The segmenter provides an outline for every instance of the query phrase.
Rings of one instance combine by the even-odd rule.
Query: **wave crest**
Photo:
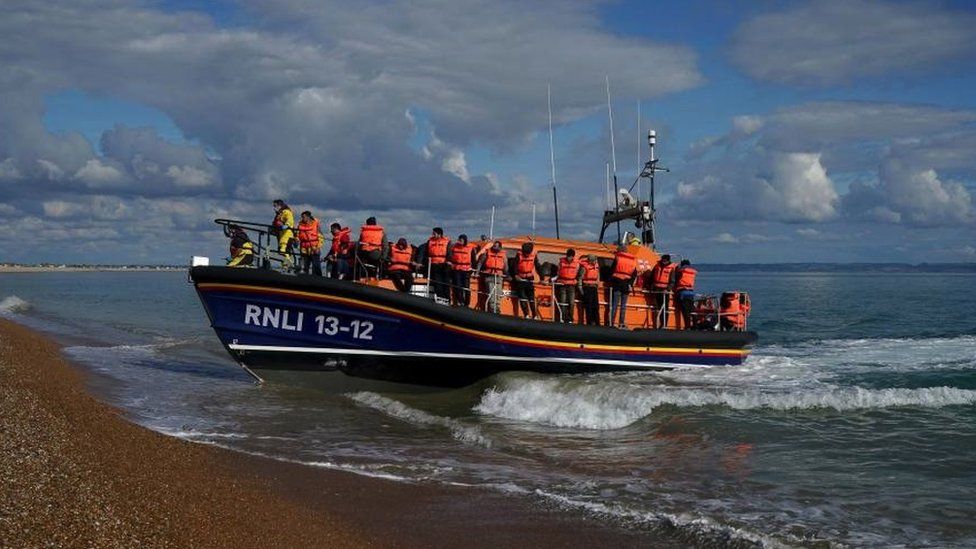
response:
[[[826,387],[799,392],[765,393],[761,391],[699,388],[676,388],[664,386],[643,386],[613,382],[587,383],[574,380],[523,380],[509,387],[489,389],[475,407],[477,412],[502,418],[557,426],[599,430],[606,430],[623,428],[647,416],[660,406],[694,407],[723,406],[738,410],[764,409],[784,411],[826,409],[840,411],[911,406],[933,408],[948,406],[976,404],[976,391],[949,387],[867,389],[859,387]]]
[[[456,419],[435,415],[409,406],[399,401],[372,392],[364,391],[346,395],[351,399],[359,403],[406,422],[417,425],[442,427],[448,429],[454,438],[462,442],[476,444],[490,449],[493,445],[491,439],[487,438],[478,428],[465,425]]]
[[[11,295],[0,300],[0,313],[19,313],[27,311],[31,308],[31,304],[27,301],[15,295]]]

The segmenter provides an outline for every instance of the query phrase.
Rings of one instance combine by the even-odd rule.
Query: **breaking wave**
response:
[[[399,401],[375,393],[363,391],[347,395],[351,400],[406,422],[417,425],[441,427],[449,430],[454,438],[462,442],[476,444],[488,448],[493,446],[492,440],[483,435],[480,429],[472,426],[468,426],[453,418],[438,416],[409,406]]]
[[[0,313],[21,313],[31,309],[31,304],[27,301],[15,295],[11,295],[0,300]]]
[[[508,387],[488,389],[475,408],[477,412],[507,419],[566,427],[600,430],[623,428],[647,416],[660,406],[693,407],[722,406],[738,410],[766,409],[783,411],[824,409],[838,411],[915,406],[931,408],[976,404],[976,391],[949,387],[867,389],[859,387],[826,386],[794,392],[768,393],[756,390],[695,388],[675,388],[662,385],[646,386],[609,381],[597,383],[583,383],[574,379],[522,380]]]

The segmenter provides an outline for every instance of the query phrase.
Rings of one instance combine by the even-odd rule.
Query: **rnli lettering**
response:
[[[304,313],[300,312],[296,313],[287,309],[280,308],[264,307],[252,304],[246,304],[244,318],[244,323],[259,326],[300,332],[303,328]]]
[[[244,324],[297,332],[302,332],[304,324],[304,313],[284,308],[261,306],[254,304],[246,304],[244,311]],[[345,320],[335,316],[318,315],[314,317],[311,330],[320,335],[331,336],[344,336],[362,340],[373,340],[374,325],[372,321],[359,319]]]

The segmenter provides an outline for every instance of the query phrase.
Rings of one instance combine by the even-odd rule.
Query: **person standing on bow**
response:
[[[675,283],[674,283],[676,303],[680,313],[676,318],[676,327],[679,329],[690,329],[693,327],[692,322],[692,313],[694,309],[695,294],[694,290],[697,273],[696,269],[692,267],[689,260],[683,259],[675,272]]]
[[[653,327],[661,329],[667,328],[668,324],[669,295],[672,289],[674,274],[677,265],[671,262],[671,258],[669,254],[663,254],[650,273],[650,282],[651,290],[654,301],[655,313],[652,318],[653,320]]]
[[[384,252],[387,247],[387,238],[383,227],[378,224],[375,217],[368,217],[362,227],[357,245],[355,274],[357,280],[371,275],[378,276],[378,271]]]
[[[494,241],[491,246],[481,257],[477,268],[481,272],[483,283],[478,286],[486,289],[487,294],[485,304],[486,310],[497,314],[500,313],[500,305],[503,292],[504,279],[508,274],[508,257],[500,241]]]
[[[451,294],[450,289],[451,285],[450,281],[451,273],[447,260],[450,240],[444,236],[442,227],[433,227],[431,236],[424,246],[426,260],[429,266],[429,281],[436,297],[449,302]]]
[[[617,328],[626,328],[626,309],[629,295],[637,274],[637,262],[636,257],[628,252],[626,244],[619,244],[611,268],[610,289],[610,305],[608,325],[614,326],[615,319]],[[615,317],[618,310],[619,312],[619,320]]]
[[[573,324],[574,314],[576,306],[576,289],[581,267],[580,262],[576,257],[575,249],[569,248],[566,252],[565,256],[559,259],[555,288],[555,297],[559,313],[558,322]]]
[[[580,261],[580,267],[577,282],[577,288],[582,297],[584,318],[587,325],[600,325],[601,323],[599,316],[599,292],[600,268],[596,254],[590,254]]]
[[[299,248],[301,260],[301,273],[308,274],[310,270],[313,275],[318,276],[322,276],[321,263],[321,251],[324,240],[324,236],[320,234],[320,228],[319,221],[314,218],[310,211],[302,211],[298,228],[298,234]]]
[[[277,199],[273,201],[273,207],[276,214],[271,226],[271,234],[277,238],[278,242],[278,251],[283,254],[282,263],[282,267],[286,269],[290,268],[293,264],[292,255],[295,223],[293,213],[289,206],[281,199]]]
[[[534,250],[534,244],[530,242],[524,242],[521,247],[520,251],[516,253],[515,264],[515,273],[513,280],[519,307],[524,317],[529,317],[531,311],[531,318],[541,320],[536,304],[534,283],[536,275],[541,272],[541,266]]]
[[[476,246],[468,243],[467,235],[461,234],[450,248],[448,254],[451,273],[451,284],[452,304],[456,306],[470,307],[470,284],[472,265],[475,260]]]
[[[350,236],[351,232],[349,227],[343,227],[338,223],[332,223],[330,227],[330,232],[332,236],[332,240],[330,250],[326,258],[329,265],[330,277],[337,279],[349,279],[351,275],[350,262],[352,258],[353,247]]]

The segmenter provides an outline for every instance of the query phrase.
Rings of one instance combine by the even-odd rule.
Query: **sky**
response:
[[[494,235],[554,234],[546,86],[551,86],[555,175],[562,237],[596,239],[606,201],[606,169],[615,156],[618,183],[629,188],[648,153],[643,133],[657,131],[659,163],[669,169],[656,179],[658,249],[702,262],[976,262],[976,4],[962,1],[670,2],[501,1],[437,0],[367,2],[324,0],[6,0],[0,16],[0,184],[0,262],[133,263],[185,264],[190,255],[226,256],[227,243],[213,218],[271,221],[273,198],[355,229],[373,214],[392,236],[419,242],[436,224],[452,235],[486,233],[495,207]],[[612,89],[613,149],[609,127],[606,81]]]

